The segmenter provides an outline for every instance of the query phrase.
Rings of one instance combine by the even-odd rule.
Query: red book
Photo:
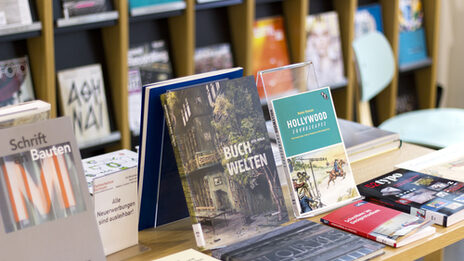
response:
[[[432,222],[426,221],[422,218],[413,216],[396,210],[364,201],[361,200],[340,208],[321,218],[321,222],[339,228],[366,238],[380,242],[393,247],[400,247],[407,244],[435,233],[435,227],[431,226]]]

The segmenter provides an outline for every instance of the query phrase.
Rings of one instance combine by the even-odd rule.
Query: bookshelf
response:
[[[161,39],[166,40],[175,77],[194,74],[194,51],[196,47],[221,41],[230,42],[235,65],[243,67],[247,76],[252,74],[252,52],[253,24],[256,18],[281,14],[284,18],[291,62],[295,63],[304,61],[306,40],[305,23],[307,14],[336,10],[339,17],[346,83],[332,90],[338,117],[353,119],[354,109],[354,91],[357,86],[351,43],[354,37],[354,14],[358,6],[376,2],[381,3],[385,34],[392,45],[394,53],[398,55],[399,21],[398,16],[399,0],[227,0],[205,4],[197,4],[195,0],[185,0],[185,8],[131,16],[128,0],[107,0],[112,10],[117,12],[117,18],[87,21],[66,27],[57,27],[57,14],[61,13],[59,0],[31,0],[31,6],[35,13],[35,19],[41,22],[41,30],[12,35],[0,35],[0,45],[10,49],[17,45],[14,54],[18,56],[22,54],[29,55],[36,97],[52,104],[52,116],[59,116],[58,110],[56,72],[67,67],[66,63],[80,63],[75,61],[65,61],[66,58],[77,56],[102,64],[113,130],[120,133],[120,139],[110,144],[105,148],[131,148],[136,139],[129,130],[128,117],[127,85],[128,81],[127,51],[131,45]],[[435,86],[437,57],[438,19],[440,0],[422,0],[428,53],[430,61],[404,71],[398,69],[392,82],[376,99],[377,119],[381,122],[395,115],[395,109],[399,84],[414,84],[419,109],[435,107],[436,91]],[[88,51],[82,50],[82,55],[73,54],[75,47],[69,46],[76,35],[81,35],[88,46]],[[7,59],[5,51],[0,51],[0,57]]]

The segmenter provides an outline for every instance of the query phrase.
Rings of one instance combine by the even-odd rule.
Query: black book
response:
[[[391,172],[358,185],[359,192],[369,201],[380,204],[417,216],[430,220],[439,225],[442,225],[446,227],[464,219],[464,183],[457,181],[429,175],[423,173],[402,169],[398,169]]]
[[[327,260],[366,260],[382,254],[384,245],[358,236],[317,223],[307,220],[304,220],[279,228],[265,234],[251,238],[218,250],[213,251],[213,256],[222,260],[240,261],[249,260],[286,261],[308,260],[318,261]]]

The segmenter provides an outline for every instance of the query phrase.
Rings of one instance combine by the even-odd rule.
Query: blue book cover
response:
[[[422,4],[420,0],[400,0],[400,12],[399,16],[400,24],[399,47],[399,67],[418,62],[428,59],[427,52],[425,34],[423,26],[423,17]]]
[[[223,70],[179,78],[144,86],[142,92],[142,104],[140,136],[139,164],[138,169],[139,177],[140,209],[139,229],[151,228],[177,220],[188,216],[188,211],[179,175],[172,175],[173,172],[178,173],[176,162],[170,141],[168,132],[165,126],[165,121],[160,99],[160,95],[167,91],[217,80],[238,78],[243,76],[243,68],[232,68]]]
[[[166,4],[174,2],[181,2],[184,0],[129,0],[129,5],[130,9],[135,8],[151,6],[162,4]]]
[[[383,32],[382,12],[381,5],[377,3],[368,5],[360,6],[357,10],[355,16],[355,36],[356,38],[360,36],[369,32],[376,31]]]

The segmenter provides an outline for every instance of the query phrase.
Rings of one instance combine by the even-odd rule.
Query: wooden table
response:
[[[127,259],[136,261],[157,259],[164,256],[190,248],[195,248],[195,242],[189,217],[170,224],[153,229],[147,229],[139,232],[139,240],[141,244],[150,248],[149,250]],[[436,226],[437,232],[432,236],[397,249],[387,246],[385,248],[385,254],[373,260],[414,260],[424,256],[424,261],[443,260],[443,248],[456,242],[464,238],[464,221],[447,228]],[[395,164],[423,155],[432,150],[426,148],[409,144],[403,144],[401,149],[390,152],[361,161],[353,163],[352,167],[355,179],[358,184],[372,178],[393,170]],[[137,251],[132,249],[117,253],[108,257],[109,260],[116,260],[128,257],[127,253],[124,257],[124,252]],[[319,222],[320,217],[326,214],[324,214],[308,219]],[[289,213],[292,211],[290,206]]]

